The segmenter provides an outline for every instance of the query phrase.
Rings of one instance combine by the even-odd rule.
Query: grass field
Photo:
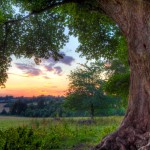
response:
[[[84,150],[92,148],[95,145],[100,141],[103,137],[112,132],[117,128],[120,123],[123,117],[119,117],[115,116],[116,117],[96,117],[93,122],[88,118],[53,118],[43,118],[45,119],[39,118],[32,118],[10,117],[0,117],[0,128],[2,132],[8,133],[9,128],[16,128],[20,127],[24,128],[25,127],[33,129],[34,133],[34,140],[39,143],[40,150],[60,149],[65,150],[69,149],[70,150]],[[16,134],[16,132],[13,133]],[[13,134],[12,137],[13,139]]]

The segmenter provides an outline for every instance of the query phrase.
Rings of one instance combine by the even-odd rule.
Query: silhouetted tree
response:
[[[25,112],[27,108],[27,104],[24,102],[20,100],[18,100],[13,104],[12,105],[10,108],[10,113],[13,115],[20,115]]]

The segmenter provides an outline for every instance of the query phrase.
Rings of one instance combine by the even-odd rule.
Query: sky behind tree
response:
[[[81,58],[79,53],[75,52],[75,49],[79,46],[78,39],[72,36],[71,36],[69,41],[66,45],[60,52],[64,54],[64,58],[56,62],[51,57],[47,60],[42,59],[42,61],[40,65],[36,65],[34,61],[34,59],[24,59],[26,58],[17,59],[13,56],[12,55],[13,62],[12,60],[12,65],[8,71],[9,78],[8,79],[6,83],[6,88],[1,89],[0,92],[0,96],[10,95],[17,96],[25,96],[29,97],[41,95],[53,95],[57,96],[64,95],[68,87],[69,79],[68,81],[68,76],[71,70],[75,69],[79,64],[82,64],[86,62],[86,59],[83,57]]]

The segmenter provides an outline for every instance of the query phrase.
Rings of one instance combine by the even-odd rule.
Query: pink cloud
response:
[[[42,71],[41,70],[36,68],[32,66],[29,66],[21,63],[17,63],[15,64],[17,68],[21,70],[26,74],[30,76],[38,76],[42,74]]]

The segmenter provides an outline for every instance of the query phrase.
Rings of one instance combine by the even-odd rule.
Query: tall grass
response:
[[[50,118],[44,119],[25,119],[26,124],[25,125],[23,121],[22,127],[16,128],[18,126],[15,126],[16,129],[12,128],[11,131],[7,125],[8,129],[2,127],[0,123],[0,128],[4,129],[1,132],[2,135],[6,135],[1,139],[5,139],[6,143],[4,142],[5,144],[10,143],[7,138],[7,137],[11,136],[11,144],[12,146],[17,145],[17,141],[22,141],[22,144],[19,146],[25,145],[28,149],[26,150],[30,150],[30,146],[32,149],[32,147],[41,150],[59,149],[63,150],[72,149],[81,149],[85,150],[91,148],[99,142],[103,137],[112,132],[117,128],[120,123],[122,119],[121,117],[97,117],[92,121],[88,118],[72,118],[54,119]],[[33,143],[27,142],[30,139],[32,139]],[[14,140],[12,140],[13,138],[12,134],[14,134]],[[18,131],[23,130],[23,133]],[[32,137],[31,134],[31,130],[32,132]],[[22,120],[25,118],[21,118]],[[15,149],[16,150],[16,146]]]

